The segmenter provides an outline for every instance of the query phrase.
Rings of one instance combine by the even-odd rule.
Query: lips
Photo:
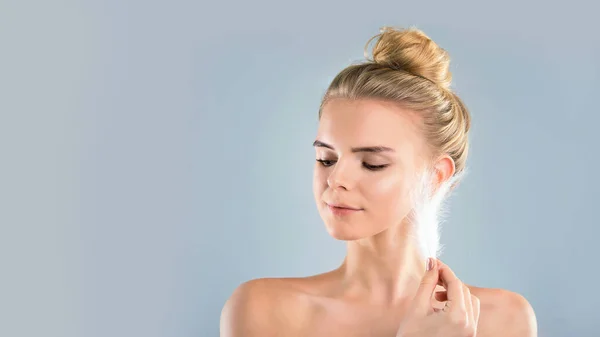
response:
[[[352,210],[361,210],[358,208],[353,207],[343,204],[339,203],[341,204],[331,203],[330,205],[328,202],[328,206],[335,208],[341,209]]]
[[[358,208],[357,208],[341,203],[326,203],[328,210],[335,216],[340,217],[358,213],[363,210]]]
[[[332,214],[337,217],[349,216],[349,215],[358,213],[362,211],[361,209],[357,209],[342,207],[338,207],[334,205],[327,204],[327,208],[331,213]]]

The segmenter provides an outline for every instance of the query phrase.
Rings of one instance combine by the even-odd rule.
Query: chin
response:
[[[362,236],[351,232],[346,230],[334,229],[328,226],[327,229],[328,232],[331,237],[337,240],[344,241],[352,241],[357,240],[362,238]]]
[[[352,241],[360,239],[371,236],[373,233],[367,232],[363,229],[357,228],[351,223],[337,220],[333,219],[326,219],[324,221],[327,231],[331,237],[337,240],[346,241]]]

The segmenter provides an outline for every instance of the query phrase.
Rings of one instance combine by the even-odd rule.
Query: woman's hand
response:
[[[480,302],[478,298],[471,294],[469,288],[460,281],[448,266],[436,259],[432,259],[433,265],[431,269],[427,271],[423,278],[413,301],[411,308],[401,323],[396,337],[475,337],[480,308]],[[432,304],[433,293],[437,284],[443,285],[446,289],[446,306],[442,309],[435,309]]]

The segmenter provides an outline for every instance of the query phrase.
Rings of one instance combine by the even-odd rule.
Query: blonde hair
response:
[[[360,99],[379,99],[395,102],[419,114],[422,118],[424,132],[432,159],[441,154],[447,154],[455,161],[455,175],[459,175],[465,169],[469,146],[468,141],[468,132],[470,128],[470,114],[463,102],[450,88],[452,77],[449,67],[450,59],[448,53],[417,28],[399,29],[391,27],[382,27],[379,34],[369,39],[365,46],[365,57],[367,61],[346,67],[333,79],[322,100],[319,110],[319,120],[323,107],[330,99],[337,98]],[[373,38],[377,40],[372,52],[372,59],[368,57],[367,49]]]

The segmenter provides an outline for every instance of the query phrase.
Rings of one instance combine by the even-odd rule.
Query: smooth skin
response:
[[[525,298],[516,293],[500,289],[481,288],[464,284],[447,265],[437,260],[437,267],[427,273],[426,262],[420,256],[407,223],[410,206],[407,197],[415,182],[413,177],[425,167],[428,148],[419,126],[422,122],[419,115],[390,102],[370,99],[353,100],[336,99],[328,102],[323,108],[315,143],[316,158],[313,180],[313,188],[316,206],[328,232],[332,237],[347,242],[347,254],[341,265],[332,271],[307,277],[291,278],[263,278],[244,282],[235,290],[222,309],[220,325],[221,337],[313,336],[426,337],[442,336],[515,337],[537,337],[537,324],[533,309]],[[435,162],[435,187],[455,173],[454,161],[448,156],[443,154]],[[340,203],[355,208],[355,212],[343,215],[333,212],[329,205]]]

